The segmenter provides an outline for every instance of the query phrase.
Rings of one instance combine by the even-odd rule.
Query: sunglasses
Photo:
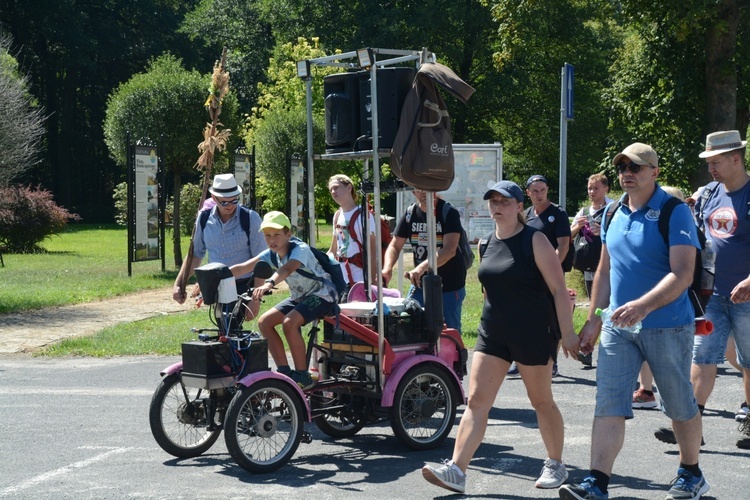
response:
[[[624,174],[626,170],[630,170],[630,172],[636,174],[644,167],[651,167],[651,165],[640,165],[633,162],[622,162],[617,164],[617,168],[620,174]]]
[[[223,207],[225,207],[231,204],[232,205],[237,205],[239,202],[239,198],[237,198],[227,201],[218,201],[218,205],[219,204]]]

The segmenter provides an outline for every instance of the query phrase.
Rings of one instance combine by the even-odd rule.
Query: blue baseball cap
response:
[[[512,181],[504,180],[496,183],[485,193],[483,199],[487,200],[492,196],[492,192],[496,192],[507,198],[514,198],[520,202],[524,202],[524,194],[520,187]]]

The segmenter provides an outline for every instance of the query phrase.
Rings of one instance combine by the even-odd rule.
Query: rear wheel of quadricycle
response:
[[[217,426],[214,430],[210,430],[203,398],[208,397],[208,393],[200,389],[186,387],[181,384],[180,372],[163,377],[152,398],[149,411],[149,420],[152,433],[156,441],[163,450],[172,455],[181,458],[197,457],[209,449],[217,440],[222,429]]]
[[[422,450],[434,448],[440,445],[451,432],[455,419],[457,403],[451,390],[452,385],[445,371],[435,365],[423,364],[416,366],[409,370],[398,384],[390,412],[391,427],[398,439],[411,449]]]
[[[355,435],[363,428],[366,422],[365,412],[367,401],[361,396],[355,396],[348,392],[337,392],[321,391],[310,394],[310,404],[316,426],[324,433],[334,438],[343,438]]]
[[[303,432],[303,410],[299,395],[288,383],[278,380],[263,380],[244,388],[236,394],[229,405],[225,422],[225,438],[227,449],[236,462],[245,470],[255,473],[264,473],[273,471],[281,467],[290,460],[298,448]]]

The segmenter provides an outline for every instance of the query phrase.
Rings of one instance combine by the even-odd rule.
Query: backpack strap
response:
[[[605,232],[607,231],[616,211],[620,208],[621,204],[623,203],[619,200],[613,202],[608,205],[604,216],[603,225]]]
[[[238,205],[239,215],[239,220],[242,230],[246,233],[248,246],[251,246],[250,231],[250,210],[242,205]],[[211,211],[211,208],[206,210],[201,210],[199,214],[199,223],[202,231],[204,231]]]
[[[677,206],[683,202],[676,197],[670,196],[661,208],[658,220],[658,225],[659,231],[668,249],[669,247],[669,222],[674,209]]]
[[[695,217],[696,223],[699,228],[703,228],[703,221],[704,209],[706,204],[712,197],[716,191],[720,184],[717,180],[706,185],[703,190],[700,197],[696,202],[694,209],[695,209]]]
[[[238,208],[239,214],[240,225],[244,232],[246,233],[248,246],[251,244],[250,237],[250,210],[244,206],[240,205]]]
[[[201,210],[199,214],[199,223],[202,231],[205,231],[205,227],[207,223],[207,221],[210,215],[210,209],[205,209],[207,210]]]

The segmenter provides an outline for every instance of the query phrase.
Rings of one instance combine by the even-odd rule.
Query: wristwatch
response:
[[[270,283],[273,288],[276,284],[275,280],[274,280],[270,278],[265,280],[265,283]]]

